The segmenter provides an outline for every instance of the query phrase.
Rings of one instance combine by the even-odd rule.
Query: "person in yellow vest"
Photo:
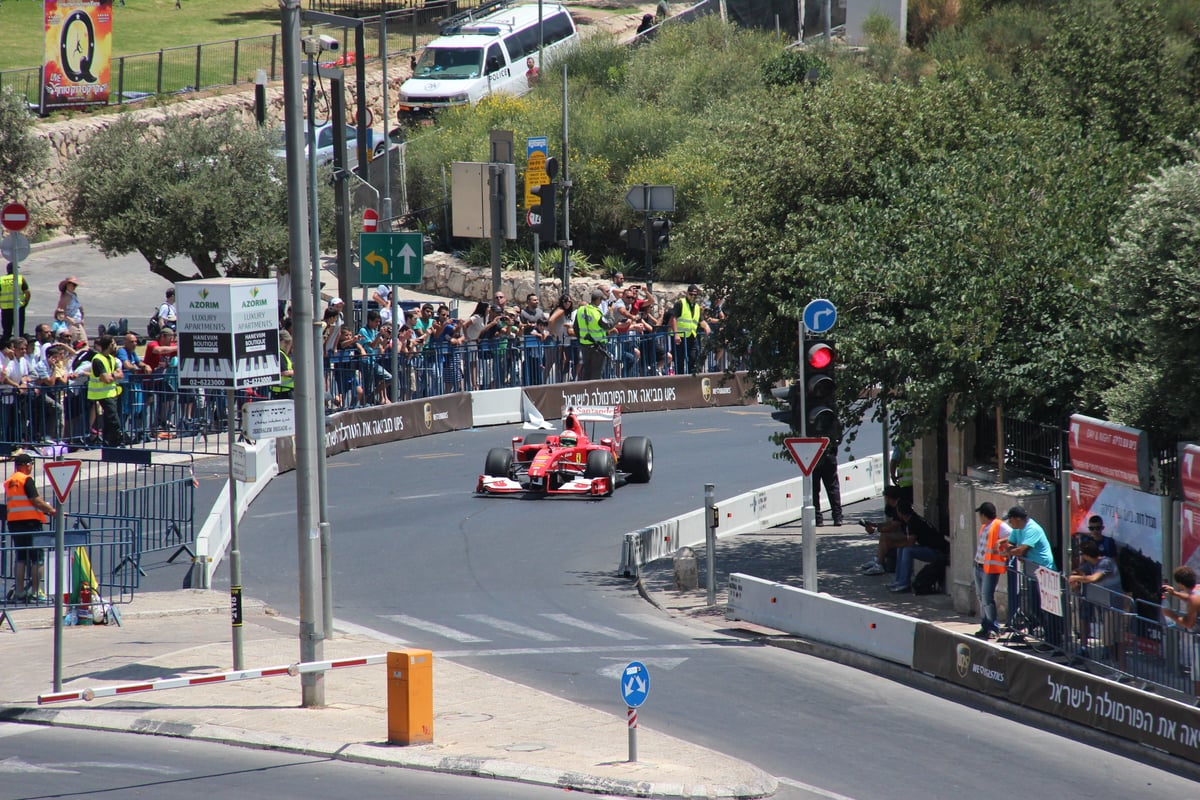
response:
[[[603,370],[607,356],[607,329],[612,326],[606,321],[600,306],[607,298],[607,292],[598,288],[591,291],[589,304],[582,307],[576,312],[574,327],[580,344],[583,350],[580,377],[581,381],[600,379],[603,375]]]
[[[670,322],[675,350],[675,362],[679,373],[698,374],[701,366],[699,332],[710,334],[709,326],[702,317],[702,308],[698,287],[693,284],[688,287],[685,295],[681,295],[673,307]]]
[[[291,355],[293,344],[292,335],[287,331],[281,331],[279,335],[280,355],[280,384],[270,386],[271,399],[280,400],[293,398],[295,379],[294,367]]]
[[[92,367],[87,386],[87,396],[89,401],[94,403],[97,411],[102,415],[103,442],[105,446],[118,447],[122,442],[121,427],[118,412],[118,399],[122,390],[121,382],[125,376],[116,355],[116,348],[114,338],[108,335],[102,335],[96,341],[96,352],[91,361]]]
[[[7,265],[7,274],[0,277],[0,327],[2,327],[2,338],[6,340],[11,338],[14,333],[14,321],[17,335],[24,336],[25,311],[31,297],[31,290],[23,275],[20,280],[21,284],[20,301],[18,310],[14,289],[14,265],[10,261]]]
[[[974,635],[985,640],[991,638],[999,633],[995,600],[995,592],[1001,578],[1006,572],[1006,556],[1002,553],[1012,531],[1008,524],[998,519],[994,503],[984,502],[976,509],[980,522],[975,560],[975,587],[980,608],[981,628]]]
[[[14,460],[15,471],[5,482],[5,499],[7,511],[7,526],[15,552],[15,585],[8,593],[7,600],[11,602],[43,602],[47,597],[41,588],[44,550],[33,547],[33,534],[42,531],[48,516],[55,513],[55,509],[39,496],[32,476],[34,460],[28,453],[19,453]]]

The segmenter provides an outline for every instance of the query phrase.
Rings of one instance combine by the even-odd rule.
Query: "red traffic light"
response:
[[[807,353],[807,363],[811,368],[821,370],[825,369],[831,366],[834,361],[834,352],[832,347],[826,343],[818,343],[811,346]]]

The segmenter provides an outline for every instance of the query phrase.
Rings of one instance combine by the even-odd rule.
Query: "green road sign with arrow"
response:
[[[397,284],[420,284],[423,279],[423,234],[419,232],[404,232],[400,233],[360,233],[360,285]]]

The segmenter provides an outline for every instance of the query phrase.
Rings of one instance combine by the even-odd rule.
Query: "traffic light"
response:
[[[802,381],[805,400],[806,424],[803,430],[805,436],[836,437],[838,424],[835,399],[836,379],[836,354],[831,339],[816,338],[807,340],[805,346]],[[798,415],[798,409],[793,405],[794,417]]]
[[[640,253],[644,251],[645,247],[644,230],[638,227],[621,230],[620,237],[627,253]]]
[[[532,226],[534,232],[538,234],[543,242],[557,242],[556,197],[558,187],[555,180],[558,170],[557,158],[551,157],[546,160],[545,171],[551,182],[530,188],[529,192],[538,197],[538,203],[530,207],[529,212],[540,219],[536,224]]]
[[[665,218],[658,217],[651,220],[651,249],[656,252],[665,249],[669,246],[670,221]]]

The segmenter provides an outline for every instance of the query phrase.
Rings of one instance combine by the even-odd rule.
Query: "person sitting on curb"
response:
[[[897,551],[896,581],[888,589],[894,593],[911,591],[913,563],[916,559],[933,563],[944,562],[948,559],[950,548],[949,540],[927,521],[915,513],[911,503],[905,500],[900,500],[896,507],[898,518],[902,525],[905,536],[905,543]]]
[[[884,565],[889,551],[904,545],[906,538],[903,528],[896,511],[897,504],[902,494],[896,486],[888,486],[884,488],[885,511],[885,520],[881,522],[862,522],[868,534],[879,534],[875,557],[861,566],[860,571],[867,575],[881,575],[887,572]]]

